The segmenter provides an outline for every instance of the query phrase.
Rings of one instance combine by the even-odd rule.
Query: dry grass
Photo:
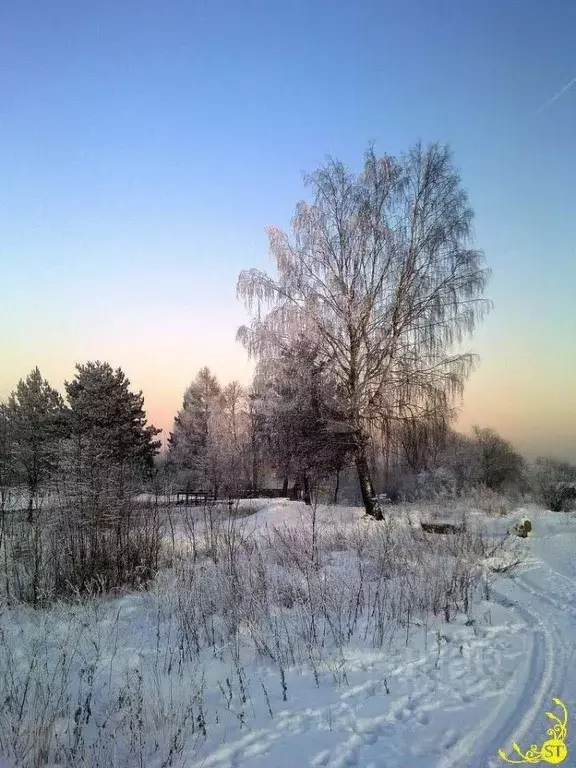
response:
[[[290,668],[306,668],[319,686],[326,675],[336,686],[345,682],[344,651],[354,645],[386,650],[429,630],[435,622],[452,621],[457,614],[470,614],[486,583],[486,561],[508,544],[496,542],[477,529],[454,536],[430,536],[410,526],[390,521],[381,524],[363,521],[342,525],[318,525],[313,517],[299,528],[281,526],[255,529],[248,518],[224,516],[206,507],[163,522],[166,566],[140,591],[116,600],[99,596],[97,585],[65,603],[57,601],[37,612],[21,603],[4,604],[0,613],[0,687],[6,693],[0,713],[0,752],[13,766],[146,766],[160,768],[179,765],[200,748],[206,736],[228,720],[246,728],[258,708],[274,716],[270,692],[253,671],[265,665],[275,677],[277,694],[284,700],[289,696]],[[210,682],[204,677],[212,669]]]

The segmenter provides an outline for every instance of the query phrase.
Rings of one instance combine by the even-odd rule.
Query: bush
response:
[[[452,471],[441,467],[428,471],[423,471],[415,475],[405,475],[400,484],[399,495],[406,501],[435,500],[443,500],[456,498],[458,494],[457,489],[457,479]]]
[[[576,506],[576,466],[550,458],[537,458],[533,472],[532,481],[534,491],[537,498],[544,506],[552,511],[569,511]]]
[[[513,526],[512,527],[509,532],[514,534],[520,538],[527,538],[532,530],[532,525],[529,519],[525,518]]]
[[[146,584],[155,576],[158,569],[163,539],[163,532],[158,507],[153,501],[135,504],[128,498],[114,504],[112,500],[101,499],[101,505],[81,503],[78,499],[61,497],[58,504],[37,511],[32,522],[24,518],[22,512],[4,513],[0,538],[0,554],[3,564],[2,590],[7,600],[23,601],[37,607],[48,603],[57,598],[86,594],[115,592],[124,587],[133,588]]]
[[[284,703],[299,667],[310,669],[319,688],[325,680],[347,685],[346,672],[357,665],[357,648],[395,649],[418,633],[426,645],[430,628],[464,614],[473,622],[474,599],[487,594],[491,573],[516,567],[515,540],[495,541],[476,526],[466,525],[454,536],[431,536],[398,520],[376,524],[360,520],[343,524],[334,522],[334,507],[318,507],[297,524],[254,528],[248,519],[235,519],[209,506],[178,511],[172,520],[183,554],[174,554],[173,567],[162,569],[147,590],[112,601],[88,597],[54,604],[37,613],[15,605],[0,611],[0,689],[5,692],[0,710],[0,762],[30,768],[46,765],[63,767],[156,766],[200,765],[205,737],[220,738],[233,724],[248,728],[258,723],[256,711],[283,705],[270,687],[276,685]],[[60,538],[59,568],[82,555],[91,532],[72,525],[76,539]],[[108,519],[97,540],[112,547],[115,528]],[[111,558],[99,548],[95,572],[109,569]],[[143,522],[132,507],[130,535],[136,537]],[[33,562],[34,539],[20,550],[27,563]],[[22,521],[30,532],[40,531],[43,543],[52,541],[45,530]],[[132,542],[154,542],[157,529],[151,524],[149,539],[128,538]],[[57,534],[58,514],[45,519]],[[144,506],[145,511],[154,519],[154,508]],[[48,575],[55,572],[44,556]],[[69,571],[78,584],[75,567]]]
[[[503,491],[510,488],[518,488],[522,483],[524,467],[524,458],[515,451],[511,443],[503,438],[493,429],[474,427],[474,437],[479,449],[480,467],[480,480],[488,489],[495,491]]]
[[[484,486],[476,486],[468,491],[464,496],[471,508],[479,510],[490,516],[499,517],[504,516],[510,512],[514,505],[507,496],[492,490]]]
[[[454,499],[468,493],[473,489],[480,488],[496,495],[520,493],[525,489],[525,462],[521,455],[516,452],[511,444],[492,429],[475,427],[471,436],[450,432],[447,437],[443,447],[436,455],[434,464],[419,472],[414,472],[407,469],[400,473],[396,483],[400,497],[408,501]]]

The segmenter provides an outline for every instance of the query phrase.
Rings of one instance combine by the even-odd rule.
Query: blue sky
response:
[[[137,388],[143,388],[151,418],[168,430],[184,389],[201,365],[208,364],[223,379],[248,380],[249,366],[233,335],[245,316],[234,295],[240,268],[269,265],[264,227],[269,224],[287,225],[295,204],[304,194],[302,175],[331,153],[357,169],[369,140],[382,152],[399,152],[418,140],[450,142],[476,214],[477,241],[494,273],[489,294],[496,308],[469,345],[482,356],[482,365],[471,378],[464,403],[462,427],[478,422],[498,428],[529,454],[548,452],[576,458],[576,148],[576,85],[543,109],[539,109],[576,76],[576,4],[568,0],[451,0],[260,2],[22,2],[0,5],[0,259],[4,288],[0,311],[0,398],[36,364],[55,386],[72,375],[74,363],[99,357],[124,368]]]

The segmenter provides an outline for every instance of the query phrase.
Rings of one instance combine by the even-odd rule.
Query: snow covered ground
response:
[[[417,524],[439,510],[391,508],[388,523],[365,521],[359,508],[319,506],[315,519],[305,505],[281,500],[264,503],[255,515],[204,527],[198,519],[193,545],[178,547],[178,559],[148,591],[113,599],[95,598],[36,612],[23,607],[3,607],[0,617],[0,745],[4,765],[189,767],[193,768],[327,766],[380,766],[388,768],[490,768],[505,764],[498,756],[499,748],[511,755],[513,741],[525,748],[546,740],[545,711],[553,708],[552,697],[561,698],[576,713],[576,518],[532,509],[497,518],[468,510],[465,537],[422,535]],[[526,513],[534,526],[530,538],[500,545],[505,529]],[[191,528],[179,523],[173,535],[182,545]],[[510,573],[493,572],[521,558],[522,563]],[[452,520],[463,510],[450,510]]]

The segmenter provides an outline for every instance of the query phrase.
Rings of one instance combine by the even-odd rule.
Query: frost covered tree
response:
[[[268,230],[271,254],[276,264],[276,279],[256,269],[241,272],[236,289],[254,315],[250,326],[239,329],[238,336],[252,355],[260,360],[274,354],[301,333],[313,340],[342,387],[346,406],[345,425],[354,439],[354,458],[366,513],[380,519],[382,515],[374,489],[368,460],[371,435],[382,421],[429,418],[461,393],[474,357],[456,347],[471,332],[486,306],[483,295],[488,276],[481,253],[471,246],[472,211],[448,149],[435,144],[425,147],[418,145],[401,157],[377,156],[372,148],[367,151],[363,171],[357,176],[332,158],[306,180],[313,190],[313,204],[299,203],[293,220],[291,236],[274,227]]]
[[[313,487],[320,481],[334,475],[339,479],[339,474],[348,461],[351,447],[349,436],[332,429],[332,423],[339,423],[343,415],[340,409],[336,383],[330,378],[329,369],[325,361],[320,361],[317,348],[302,337],[298,337],[290,347],[284,349],[276,360],[261,367],[260,375],[266,382],[266,431],[271,449],[271,456],[276,473],[286,478],[293,477],[303,492],[304,501],[310,504]]]
[[[247,402],[249,445],[249,464],[250,478],[249,482],[252,493],[257,493],[264,477],[272,467],[269,454],[270,448],[270,436],[268,430],[269,423],[267,413],[268,406],[265,387],[259,377],[256,376],[251,387],[248,392]]]
[[[223,404],[221,387],[217,379],[205,366],[199,372],[196,378],[185,391],[182,406],[175,418],[172,432],[169,438],[169,460],[195,489],[210,490],[217,495],[222,483],[222,461],[220,440]]]
[[[173,430],[169,439],[169,463],[181,482],[195,489],[207,490],[216,495],[222,492],[232,494],[239,490],[249,488],[254,491],[258,489],[263,473],[268,467],[265,457],[267,449],[265,405],[261,389],[255,384],[246,390],[235,380],[222,388],[215,376],[205,366],[184,393],[182,406],[174,420]]]
[[[12,423],[10,419],[8,407],[6,403],[0,403],[0,513],[4,512],[7,506],[10,495],[19,480],[19,473],[16,458],[15,443]]]
[[[4,411],[5,427],[10,436],[11,448],[15,465],[21,472],[26,483],[28,494],[28,519],[32,520],[34,506],[39,493],[47,481],[53,477],[58,466],[60,441],[64,433],[64,416],[65,408],[63,398],[42,376],[37,366],[26,378],[21,380],[9,397],[7,405]]]
[[[576,466],[568,462],[546,457],[538,457],[532,469],[532,484],[538,500],[552,511],[567,511],[576,506]]]
[[[231,491],[250,485],[251,471],[251,424],[248,394],[237,381],[233,381],[223,388],[222,397],[222,416],[221,421],[222,431],[222,457],[224,481],[227,490]]]
[[[153,469],[155,455],[160,447],[160,441],[154,440],[160,430],[147,423],[142,392],[131,392],[129,380],[120,368],[115,370],[106,362],[95,361],[77,365],[75,378],[65,384],[69,407],[68,414],[68,424],[74,463],[78,478],[86,482],[102,483],[104,476],[114,475],[118,492],[122,495],[124,491],[123,483],[128,473],[147,474]]]
[[[399,426],[397,437],[402,458],[413,473],[423,472],[435,466],[440,452],[446,444],[449,414],[439,412],[431,415],[429,419],[406,418]]]
[[[502,437],[493,429],[474,426],[473,431],[473,438],[477,446],[477,453],[479,460],[479,474],[480,482],[492,490],[499,491],[520,486],[525,468],[525,462],[523,458],[514,448],[510,442]]]

